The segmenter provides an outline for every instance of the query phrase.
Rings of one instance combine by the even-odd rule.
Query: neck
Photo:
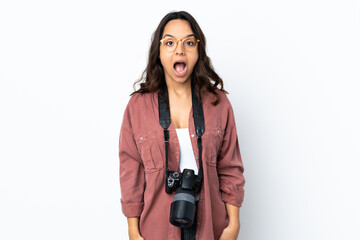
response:
[[[166,82],[168,90],[169,97],[184,98],[190,96],[191,96],[191,83],[190,78],[183,83],[178,83],[171,81],[173,82],[168,81]]]

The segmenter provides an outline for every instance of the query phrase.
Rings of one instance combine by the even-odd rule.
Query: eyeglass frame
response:
[[[181,41],[182,43],[182,45],[185,51],[189,52],[193,52],[195,49],[190,51],[185,49],[184,44],[184,40],[192,37],[193,36],[190,36],[186,37],[182,39],[176,39],[175,37],[171,37],[169,38],[174,38],[176,41],[176,45],[174,49],[175,50],[169,51],[167,52],[174,52],[178,46],[178,42]],[[164,38],[160,40],[161,45],[164,46],[163,40],[164,42],[165,38],[164,36]],[[195,37],[194,37],[197,43],[196,47],[197,47],[198,43],[201,41]]]

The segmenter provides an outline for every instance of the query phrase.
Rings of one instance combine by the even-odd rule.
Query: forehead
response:
[[[182,38],[188,35],[193,34],[193,32],[191,29],[190,25],[186,20],[176,19],[177,20],[172,20],[168,22],[165,26],[162,36],[162,38],[167,34],[178,38]]]

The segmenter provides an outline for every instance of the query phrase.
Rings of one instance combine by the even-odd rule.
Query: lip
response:
[[[174,68],[173,71],[174,69],[174,74],[178,77],[182,77],[186,75],[187,71],[187,66],[186,64],[184,71],[182,72],[177,72]]]
[[[174,74],[178,77],[183,77],[187,72],[187,65],[188,67],[187,61],[180,59],[176,60],[175,60],[172,65],[173,66]],[[179,73],[176,71],[174,67],[175,63],[178,63],[176,62],[181,62],[185,64],[185,68],[183,72]]]
[[[187,67],[187,61],[186,60],[178,59],[179,60],[174,60],[172,66],[176,65],[175,64],[175,63],[180,62],[185,63]]]

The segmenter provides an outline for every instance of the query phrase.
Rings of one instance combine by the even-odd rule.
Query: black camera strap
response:
[[[199,101],[194,89],[193,84],[191,84],[192,101],[193,113],[194,122],[196,135],[198,136],[197,140],[199,156],[199,168],[198,175],[196,178],[196,192],[200,192],[203,176],[202,153],[202,140],[201,136],[204,134],[205,130],[204,118],[203,107]],[[166,170],[165,174],[167,175],[169,171],[168,166],[168,155],[169,133],[168,128],[171,123],[170,110],[167,105],[165,101],[159,95],[158,98],[159,116],[159,120],[160,124],[164,130],[165,149],[166,155]],[[167,100],[169,102],[168,92],[166,84],[163,89],[164,96]],[[201,95],[200,98],[201,101]]]

